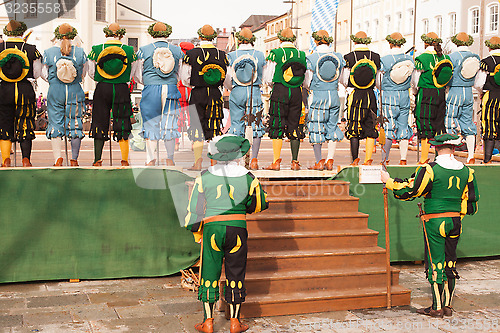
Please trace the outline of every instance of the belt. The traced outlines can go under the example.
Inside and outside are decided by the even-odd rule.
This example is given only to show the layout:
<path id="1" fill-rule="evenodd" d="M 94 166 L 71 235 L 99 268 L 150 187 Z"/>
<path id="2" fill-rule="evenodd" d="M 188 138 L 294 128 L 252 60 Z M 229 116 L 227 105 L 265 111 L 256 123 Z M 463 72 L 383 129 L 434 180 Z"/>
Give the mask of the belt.
<path id="1" fill-rule="evenodd" d="M 231 214 L 227 215 L 218 215 L 210 217 L 203 219 L 204 223 L 216 222 L 220 222 L 238 220 L 246 220 L 246 214 Z"/>
<path id="2" fill-rule="evenodd" d="M 459 212 L 444 212 L 446 213 L 442 213 L 424 214 L 422 217 L 424 221 L 429 221 L 430 219 L 437 218 L 457 217 L 459 217 L 461 216 Z"/>

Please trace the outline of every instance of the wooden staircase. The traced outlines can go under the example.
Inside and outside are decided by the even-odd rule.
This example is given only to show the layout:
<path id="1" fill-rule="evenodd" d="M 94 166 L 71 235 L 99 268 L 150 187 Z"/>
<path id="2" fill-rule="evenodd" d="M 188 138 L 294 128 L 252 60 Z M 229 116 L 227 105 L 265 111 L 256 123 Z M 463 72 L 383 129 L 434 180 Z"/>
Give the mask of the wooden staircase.
<path id="1" fill-rule="evenodd" d="M 248 244 L 249 248 L 246 279 L 247 297 L 242 309 L 242 317 L 258 317 L 307 313 L 364 308 L 385 307 L 387 295 L 385 261 L 385 249 L 377 246 L 378 232 L 367 228 L 368 215 L 358 212 L 358 199 L 349 195 L 349 183 L 340 181 L 267 181 L 262 183 L 268 195 L 271 208 L 261 213 L 247 216 L 247 225 L 249 236 Z M 392 268 L 392 306 L 410 304 L 410 291 L 399 286 L 399 270 Z"/>

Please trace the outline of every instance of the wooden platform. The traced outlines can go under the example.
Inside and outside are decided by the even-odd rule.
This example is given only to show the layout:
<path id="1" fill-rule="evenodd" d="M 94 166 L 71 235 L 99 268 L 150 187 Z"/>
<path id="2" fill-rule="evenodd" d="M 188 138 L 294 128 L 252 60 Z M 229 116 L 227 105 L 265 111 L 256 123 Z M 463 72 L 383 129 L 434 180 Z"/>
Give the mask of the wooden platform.
<path id="1" fill-rule="evenodd" d="M 378 232 L 367 228 L 368 215 L 358 212 L 358 199 L 349 195 L 349 182 L 314 180 L 281 181 L 263 181 L 270 203 L 270 208 L 264 212 L 247 216 L 247 225 L 249 236 L 249 249 L 246 280 L 247 298 L 242 310 L 242 317 L 259 317 L 378 307 L 386 307 L 386 288 L 385 249 L 377 246 Z M 399 271 L 392 268 L 392 306 L 410 304 L 410 291 L 399 286 Z"/>

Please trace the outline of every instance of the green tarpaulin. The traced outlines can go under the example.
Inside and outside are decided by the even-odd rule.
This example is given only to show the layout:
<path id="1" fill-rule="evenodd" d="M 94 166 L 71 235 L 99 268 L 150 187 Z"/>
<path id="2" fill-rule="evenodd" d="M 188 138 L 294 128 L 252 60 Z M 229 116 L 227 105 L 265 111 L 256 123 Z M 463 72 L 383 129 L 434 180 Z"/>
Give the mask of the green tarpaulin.
<path id="1" fill-rule="evenodd" d="M 1 193 L 0 208 L 0 282 L 64 279 L 98 279 L 143 276 L 161 276 L 175 273 L 194 264 L 199 256 L 199 245 L 195 243 L 191 233 L 180 225 L 174 204 L 184 208 L 179 210 L 183 220 L 188 198 L 186 181 L 192 179 L 181 172 L 158 169 L 5 169 L 0 171 L 0 189 Z M 170 188 L 175 197 L 173 201 Z"/>
<path id="2" fill-rule="evenodd" d="M 478 213 L 473 216 L 466 216 L 462 222 L 463 230 L 457 250 L 458 257 L 476 257 L 500 255 L 500 168 L 495 166 L 484 166 L 480 165 L 474 167 L 480 195 L 480 199 L 478 203 Z M 389 190 L 389 232 L 391 243 L 391 261 L 410 261 L 423 260 L 424 249 L 423 236 L 420 220 L 416 217 L 418 213 L 417 202 L 424 200 L 422 199 L 406 202 L 395 199 L 393 193 Z M 385 248 L 384 205 L 381 184 L 359 184 L 359 171 L 358 167 L 344 169 L 334 178 L 338 180 L 345 180 L 351 182 L 350 189 L 351 195 L 360 198 L 359 205 L 359 211 L 369 214 L 369 228 L 380 232 L 378 239 L 378 245 Z M 393 178 L 409 178 L 414 171 L 416 167 L 388 167 L 389 172 Z"/>

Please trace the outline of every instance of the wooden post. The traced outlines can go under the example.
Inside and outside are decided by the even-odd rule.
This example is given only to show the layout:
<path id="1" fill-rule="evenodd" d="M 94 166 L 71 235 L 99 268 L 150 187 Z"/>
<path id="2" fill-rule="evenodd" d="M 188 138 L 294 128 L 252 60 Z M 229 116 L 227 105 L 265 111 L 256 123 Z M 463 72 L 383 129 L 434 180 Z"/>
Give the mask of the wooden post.
<path id="1" fill-rule="evenodd" d="M 392 285 L 391 277 L 390 254 L 390 246 L 389 225 L 388 202 L 388 191 L 385 185 L 383 188 L 384 204 L 385 229 L 385 236 L 386 258 L 386 271 L 387 293 L 387 309 L 391 309 L 391 283 Z"/>

